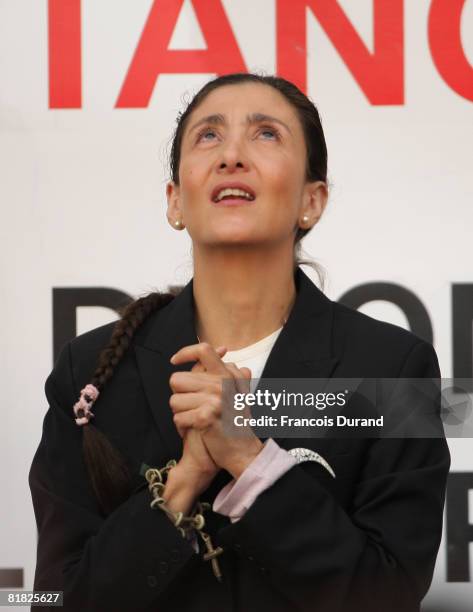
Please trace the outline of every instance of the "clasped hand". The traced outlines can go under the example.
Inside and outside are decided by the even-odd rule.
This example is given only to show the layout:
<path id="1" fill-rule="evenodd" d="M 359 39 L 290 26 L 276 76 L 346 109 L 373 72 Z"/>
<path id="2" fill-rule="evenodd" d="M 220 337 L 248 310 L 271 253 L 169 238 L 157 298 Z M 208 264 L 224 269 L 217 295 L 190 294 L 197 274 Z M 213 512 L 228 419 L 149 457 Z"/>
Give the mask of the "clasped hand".
<path id="1" fill-rule="evenodd" d="M 173 365 L 196 361 L 191 371 L 175 371 L 170 378 L 170 386 L 173 392 L 170 398 L 170 407 L 174 415 L 173 419 L 179 434 L 184 440 L 184 456 L 187 451 L 201 468 L 213 477 L 221 467 L 237 478 L 262 449 L 263 444 L 249 427 L 239 429 L 238 436 L 229 435 L 229 427 L 233 422 L 233 415 L 226 412 L 233 410 L 223 399 L 223 386 L 222 379 L 230 379 L 234 392 L 247 393 L 252 370 L 245 367 L 239 368 L 233 363 L 224 363 L 221 358 L 227 352 L 225 347 L 214 349 L 208 342 L 182 347 L 171 359 Z M 225 434 L 223 422 L 224 417 L 227 430 Z"/>

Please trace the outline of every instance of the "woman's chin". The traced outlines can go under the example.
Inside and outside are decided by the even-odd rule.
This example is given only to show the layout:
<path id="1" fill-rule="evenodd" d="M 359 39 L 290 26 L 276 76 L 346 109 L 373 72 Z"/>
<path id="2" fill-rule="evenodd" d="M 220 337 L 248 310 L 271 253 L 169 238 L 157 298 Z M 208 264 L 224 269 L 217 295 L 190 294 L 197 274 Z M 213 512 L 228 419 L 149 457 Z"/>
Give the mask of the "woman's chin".
<path id="1" fill-rule="evenodd" d="M 254 228 L 229 226 L 219 228 L 214 231 L 207 233 L 207 236 L 202 236 L 202 241 L 209 245 L 220 246 L 244 245 L 255 244 L 264 241 L 264 237 Z"/>

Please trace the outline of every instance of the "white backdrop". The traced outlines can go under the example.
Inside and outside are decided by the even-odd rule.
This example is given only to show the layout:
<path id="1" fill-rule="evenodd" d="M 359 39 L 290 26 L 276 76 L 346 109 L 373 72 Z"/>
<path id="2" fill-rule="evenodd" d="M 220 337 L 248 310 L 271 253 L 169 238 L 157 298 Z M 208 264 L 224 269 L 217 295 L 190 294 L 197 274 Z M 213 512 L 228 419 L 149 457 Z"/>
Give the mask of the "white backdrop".
<path id="1" fill-rule="evenodd" d="M 150 0 L 51 0 L 49 29 L 47 0 L 0 0 L 0 200 L 2 204 L 1 242 L 2 408 L 0 476 L 4 493 L 0 507 L 0 577 L 5 588 L 6 569 L 23 569 L 22 588 L 32 589 L 35 560 L 36 530 L 27 479 L 28 470 L 40 437 L 46 402 L 42 386 L 52 366 L 52 290 L 67 287 L 110 287 L 135 295 L 171 284 L 187 282 L 192 274 L 189 235 L 172 230 L 165 219 L 167 156 L 176 114 L 197 89 L 215 74 L 215 62 L 201 54 L 201 72 L 178 69 L 175 74 L 160 74 L 144 107 L 117 108 L 117 100 L 154 1 Z M 202 53 L 209 42 L 229 45 L 229 36 L 211 32 L 201 13 L 212 16 L 219 5 L 247 70 L 276 72 L 299 44 L 297 74 L 306 73 L 307 92 L 319 107 L 329 150 L 329 174 L 333 187 L 324 217 L 304 243 L 305 250 L 328 270 L 325 291 L 333 300 L 359 284 L 381 281 L 396 283 L 413 291 L 429 311 L 443 377 L 452 377 L 452 284 L 473 282 L 471 235 L 473 219 L 471 169 L 473 133 L 473 0 L 464 0 L 279 0 L 156 0 L 161 15 L 178 12 L 167 49 Z M 448 582 L 445 534 L 425 610 L 470 611 L 473 598 L 473 547 L 470 551 L 470 582 Z M 374 46 L 375 16 L 384 32 L 391 33 L 389 69 L 402 68 L 400 89 L 389 95 L 389 84 L 366 58 L 380 49 Z M 81 60 L 80 79 L 71 72 L 54 83 L 75 108 L 64 108 L 50 96 L 53 85 L 49 62 L 59 61 L 73 47 Z M 70 36 L 60 49 L 51 47 L 61 3 L 72 24 L 74 10 L 81 7 L 79 47 Z M 367 53 L 356 68 L 356 45 L 342 52 L 334 43 L 338 25 L 334 5 L 343 13 Z M 450 440 L 453 473 L 473 471 L 472 440 Z M 117 318 L 114 312 L 104 308 L 79 307 L 77 334 Z M 407 320 L 399 308 L 377 300 L 360 308 L 371 315 L 407 327 Z M 300 40 L 291 41 L 280 18 L 301 19 L 298 31 L 306 33 L 306 49 L 300 49 Z M 371 76 L 379 99 L 374 101 L 354 75 L 358 69 Z M 404 6 L 403 19 L 382 25 L 380 16 L 389 4 L 393 13 Z M 429 17 L 436 11 L 446 29 L 429 35 Z M 469 521 L 473 524 L 473 490 L 469 492 Z M 463 47 L 465 63 L 460 66 L 454 50 Z M 462 10 L 459 28 L 449 10 Z M 219 51 L 224 66 L 228 48 Z M 78 86 L 82 98 L 69 94 Z M 440 74 L 445 62 L 449 76 Z"/>

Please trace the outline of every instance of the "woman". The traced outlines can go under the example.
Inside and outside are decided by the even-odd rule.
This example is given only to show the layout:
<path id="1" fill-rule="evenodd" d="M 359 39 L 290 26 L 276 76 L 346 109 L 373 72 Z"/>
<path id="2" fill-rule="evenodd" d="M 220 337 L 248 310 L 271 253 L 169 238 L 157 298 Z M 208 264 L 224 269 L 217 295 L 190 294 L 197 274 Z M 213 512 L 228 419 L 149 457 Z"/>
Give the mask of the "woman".
<path id="1" fill-rule="evenodd" d="M 294 85 L 280 78 L 236 73 L 206 83 L 179 118 L 171 154 L 171 180 L 167 187 L 169 224 L 181 231 L 185 226 L 192 239 L 194 276 L 180 293 L 151 294 L 128 305 L 120 320 L 81 335 L 65 345 L 45 385 L 49 408 L 29 478 L 39 534 L 35 590 L 64 590 L 64 609 L 85 611 L 280 611 L 417 610 L 431 580 L 441 536 L 444 496 L 450 457 L 445 439 L 260 439 L 253 433 L 239 438 L 224 435 L 221 379 L 229 377 L 240 390 L 252 378 L 440 377 L 438 362 L 433 346 L 404 329 L 372 318 L 327 299 L 298 266 L 300 239 L 320 220 L 327 202 L 327 150 L 317 109 Z M 303 447 L 319 454 L 319 461 L 296 462 L 293 447 Z M 174 460 L 161 474 L 166 486 L 152 484 L 150 467 L 161 468 Z M 188 529 L 179 528 L 178 511 L 189 517 Z M 206 525 L 197 526 L 196 510 L 202 510 Z"/>

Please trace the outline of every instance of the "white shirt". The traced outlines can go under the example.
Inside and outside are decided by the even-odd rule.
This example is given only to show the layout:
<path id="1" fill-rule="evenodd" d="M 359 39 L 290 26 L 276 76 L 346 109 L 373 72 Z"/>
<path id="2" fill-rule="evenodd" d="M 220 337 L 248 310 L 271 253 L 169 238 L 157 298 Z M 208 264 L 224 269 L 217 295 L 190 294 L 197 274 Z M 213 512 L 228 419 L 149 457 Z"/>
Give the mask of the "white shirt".
<path id="1" fill-rule="evenodd" d="M 282 326 L 267 336 L 252 344 L 237 350 L 229 351 L 222 357 L 222 361 L 235 363 L 237 367 L 248 367 L 252 373 L 252 378 L 251 391 L 254 391 L 258 383 L 268 357 L 277 338 L 284 326 Z"/>

